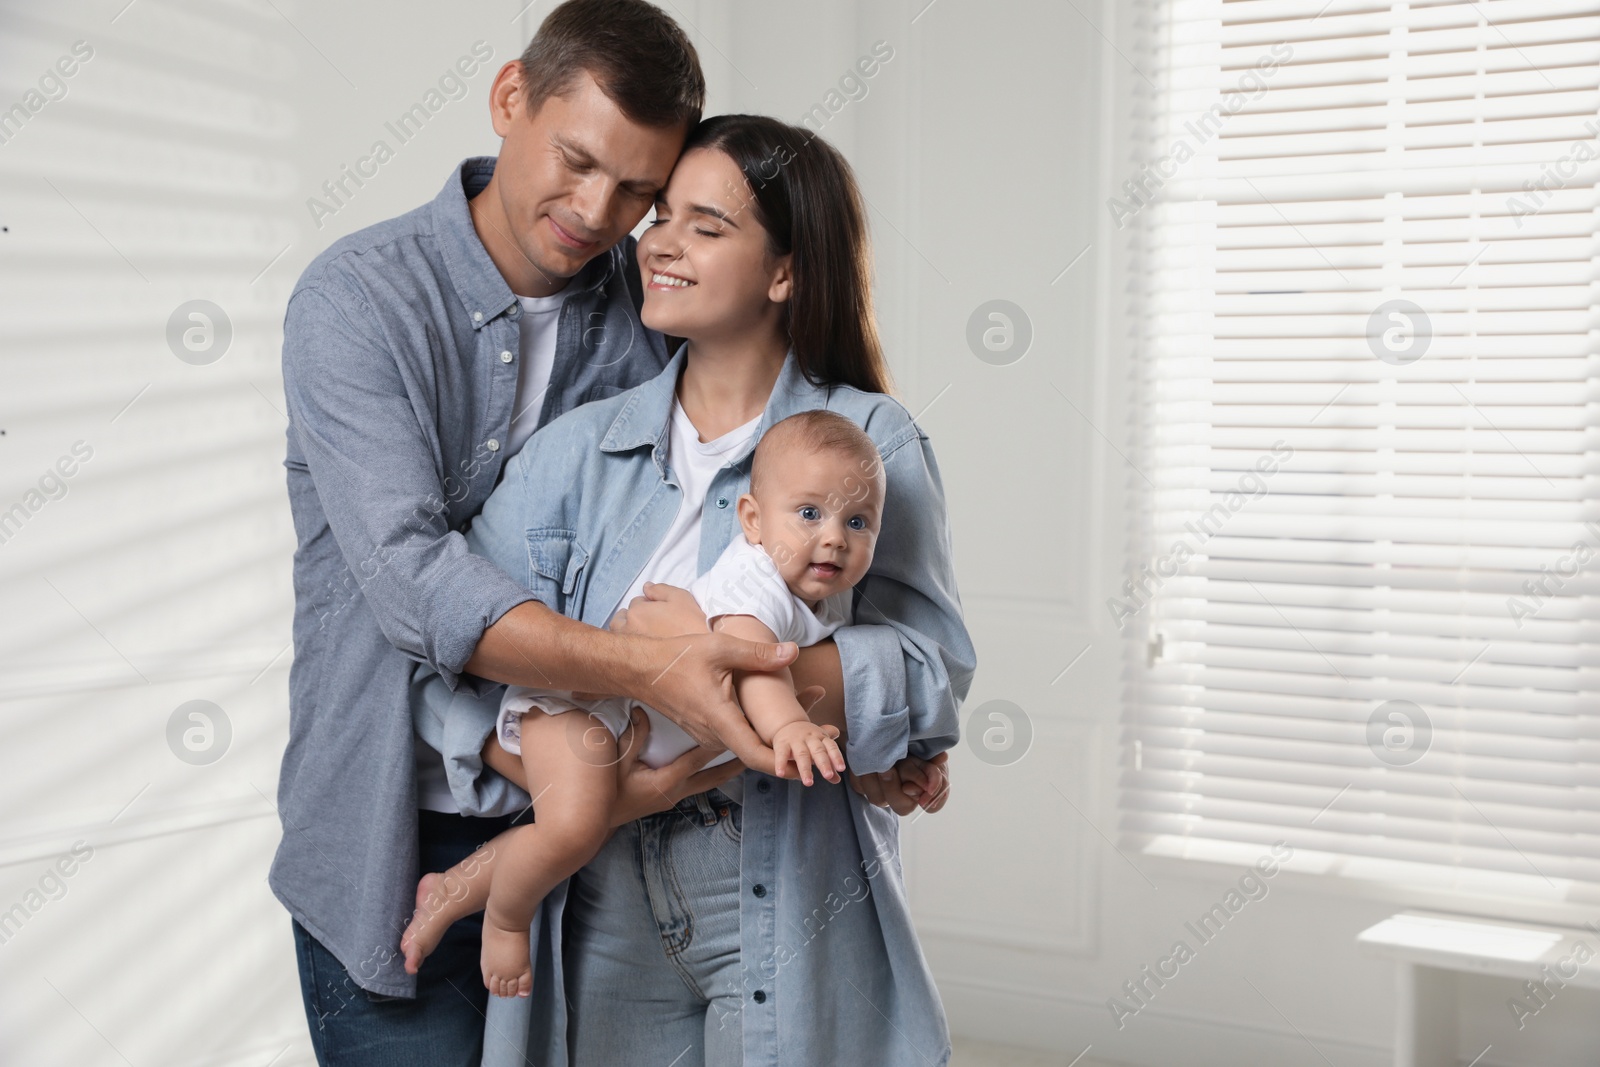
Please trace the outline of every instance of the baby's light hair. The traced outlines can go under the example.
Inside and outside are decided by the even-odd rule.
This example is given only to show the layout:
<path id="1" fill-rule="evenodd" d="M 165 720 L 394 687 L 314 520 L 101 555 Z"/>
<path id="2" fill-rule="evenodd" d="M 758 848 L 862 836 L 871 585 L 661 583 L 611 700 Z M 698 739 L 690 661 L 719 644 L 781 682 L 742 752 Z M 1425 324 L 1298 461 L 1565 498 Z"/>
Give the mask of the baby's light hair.
<path id="1" fill-rule="evenodd" d="M 876 444 L 856 423 L 839 413 L 823 409 L 815 409 L 798 413 L 781 420 L 765 432 L 754 451 L 751 473 L 751 493 L 757 492 L 770 457 L 780 449 L 797 449 L 810 454 L 832 452 L 846 455 L 857 461 L 863 478 L 883 486 L 883 464 Z"/>

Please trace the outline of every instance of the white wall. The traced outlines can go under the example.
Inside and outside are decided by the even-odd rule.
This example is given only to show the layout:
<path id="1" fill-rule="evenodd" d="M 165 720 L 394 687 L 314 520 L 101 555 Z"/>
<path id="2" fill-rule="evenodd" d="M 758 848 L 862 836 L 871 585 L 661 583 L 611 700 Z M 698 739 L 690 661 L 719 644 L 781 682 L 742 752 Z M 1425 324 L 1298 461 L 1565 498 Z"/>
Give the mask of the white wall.
<path id="1" fill-rule="evenodd" d="M 288 290 L 304 263 L 336 236 L 428 200 L 461 156 L 495 150 L 483 103 L 493 65 L 319 229 L 305 202 L 481 39 L 501 62 L 516 52 L 551 0 L 451 5 L 293 0 L 69 0 L 47 6 L 0 0 L 0 107 L 9 107 L 80 39 L 95 53 L 0 151 L 1 505 L 42 504 L 0 548 L 0 914 L 16 902 L 29 914 L 19 930 L 0 930 L 0 1063 L 283 1065 L 310 1062 L 285 917 L 263 882 L 279 829 L 270 804 L 285 733 L 291 530 L 283 494 L 279 320 Z M 1385 1063 L 1394 1012 L 1389 968 L 1354 952 L 1354 934 L 1418 895 L 1282 878 L 1120 1031 L 1104 1004 L 1222 894 L 1236 871 L 1128 858 L 1115 850 L 1120 640 L 1100 605 L 1120 580 L 1128 469 L 1120 457 L 1130 360 L 1121 240 L 1101 205 L 1132 167 L 1119 145 L 1139 76 L 1102 35 L 1126 42 L 1131 9 L 1107 2 L 1044 0 L 680 0 L 672 9 L 697 39 L 717 110 L 756 110 L 798 120 L 882 40 L 895 54 L 822 129 L 855 162 L 873 211 L 882 320 L 901 394 L 935 441 L 950 498 L 963 596 L 982 657 L 968 709 L 1002 698 L 1022 707 L 1035 737 L 1023 759 L 1001 767 L 958 749 L 953 807 L 908 832 L 908 870 L 920 923 L 956 1029 L 977 1036 L 1136 1064 Z M 1595 1062 L 1594 997 L 1570 990 L 1518 1035 L 1503 1004 L 1511 985 L 1482 978 L 1462 985 L 1464 1058 L 1493 1043 L 1482 1064 Z M 234 328 L 226 355 L 204 366 L 180 362 L 165 339 L 169 315 L 195 298 L 219 304 Z M 996 298 L 1021 306 L 1034 331 L 1027 356 L 1006 367 L 980 361 L 965 336 L 974 310 Z M 168 719 L 191 699 L 220 705 L 233 731 L 221 759 L 193 766 L 168 747 Z M 57 500 L 26 495 L 76 441 L 93 450 Z M 46 873 L 79 840 L 94 854 L 59 882 Z"/>
<path id="2" fill-rule="evenodd" d="M 207 2 L 72 0 L 47 5 L 8 0 L 0 5 L 0 108 L 9 108 L 80 40 L 93 54 L 0 149 L 0 367 L 0 510 L 22 501 L 48 468 L 80 441 L 93 456 L 0 547 L 0 914 L 21 903 L 25 922 L 0 926 L 0 1063 L 28 1067 L 58 1064 L 283 1065 L 311 1062 L 286 916 L 264 883 L 279 828 L 271 803 L 286 733 L 292 532 L 284 491 L 280 324 L 286 297 L 301 268 L 334 237 L 430 199 L 460 156 L 496 151 L 483 102 L 495 66 L 516 53 L 530 31 L 517 3 L 324 5 L 298 0 Z M 494 49 L 494 60 L 335 215 L 316 227 L 305 200 L 385 134 L 383 123 L 416 101 L 479 39 Z M 168 316 L 194 298 L 221 306 L 234 332 L 225 354 L 205 366 L 179 361 L 166 340 Z M 189 700 L 214 701 L 230 722 L 232 738 L 209 766 L 182 762 L 168 745 L 168 718 Z M 50 865 L 80 840 L 93 856 L 58 883 Z"/>
<path id="3" fill-rule="evenodd" d="M 1356 952 L 1355 934 L 1406 905 L 1488 914 L 1539 913 L 1509 902 L 1284 874 L 1120 1029 L 1106 1002 L 1187 934 L 1184 926 L 1220 900 L 1243 869 L 1127 856 L 1117 830 L 1118 710 L 1123 674 L 1121 639 L 1102 606 L 1124 578 L 1124 498 L 1144 483 L 1121 456 L 1132 383 L 1126 235 L 1112 226 L 1104 203 L 1139 166 L 1126 144 L 1143 77 L 1132 65 L 1135 5 L 1106 2 L 969 4 L 956 0 L 877 0 L 857 8 L 858 40 L 898 34 L 906 98 L 885 91 L 859 106 L 853 157 L 876 204 L 880 251 L 920 252 L 893 262 L 883 279 L 885 317 L 901 325 L 896 356 L 912 410 L 939 398 L 921 420 L 937 446 L 952 503 L 962 590 L 982 664 L 967 709 L 1001 698 L 1022 707 L 1036 735 L 1030 752 L 1014 765 L 990 766 L 965 745 L 955 753 L 956 797 L 946 814 L 918 821 L 910 835 L 912 893 L 926 946 L 958 1032 L 1057 1051 L 1065 1064 L 1092 1044 L 1091 1058 L 1153 1065 L 1377 1064 L 1390 1062 L 1395 1007 L 1391 966 Z M 1593 1064 L 1600 1053 L 1593 994 L 1567 989 L 1519 1033 L 1505 1001 L 1520 991 L 1514 982 L 1479 977 L 1460 982 L 1462 1064 L 1489 1048 L 1479 1064 Z M 1014 366 L 992 367 L 975 358 L 963 335 L 971 311 L 995 297 L 1021 305 L 1035 328 L 1032 349 Z M 770 49 L 800 34 L 805 20 L 768 7 L 760 20 Z M 892 166 L 872 151 L 879 130 L 896 138 Z"/>

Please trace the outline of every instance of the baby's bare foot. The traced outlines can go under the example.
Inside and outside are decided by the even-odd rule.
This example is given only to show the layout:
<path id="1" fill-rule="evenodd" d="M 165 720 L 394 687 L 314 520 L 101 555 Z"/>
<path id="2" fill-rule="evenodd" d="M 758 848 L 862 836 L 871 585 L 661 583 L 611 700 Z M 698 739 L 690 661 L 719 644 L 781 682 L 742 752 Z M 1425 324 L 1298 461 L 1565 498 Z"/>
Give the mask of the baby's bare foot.
<path id="1" fill-rule="evenodd" d="M 437 946 L 445 931 L 459 916 L 452 914 L 451 903 L 445 890 L 445 876 L 439 873 L 430 873 L 423 876 L 417 887 L 416 905 L 412 919 L 402 936 L 400 944 L 405 960 L 406 973 L 417 974 L 422 962 Z"/>
<path id="2" fill-rule="evenodd" d="M 483 943 L 481 960 L 482 972 L 486 988 L 491 995 L 502 997 L 528 997 L 531 991 L 531 976 L 529 930 L 525 925 L 519 929 L 505 929 L 486 917 L 483 927 Z"/>

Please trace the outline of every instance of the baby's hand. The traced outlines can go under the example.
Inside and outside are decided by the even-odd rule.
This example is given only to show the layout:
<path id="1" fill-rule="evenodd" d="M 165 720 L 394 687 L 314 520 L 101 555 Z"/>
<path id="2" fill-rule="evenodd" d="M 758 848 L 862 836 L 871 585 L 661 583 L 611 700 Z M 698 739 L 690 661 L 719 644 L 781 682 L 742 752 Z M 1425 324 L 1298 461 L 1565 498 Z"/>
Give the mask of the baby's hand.
<path id="1" fill-rule="evenodd" d="M 819 725 L 808 720 L 800 720 L 781 727 L 772 737 L 772 746 L 776 755 L 775 774 L 781 778 L 787 777 L 787 767 L 792 761 L 797 769 L 797 776 L 808 787 L 814 784 L 812 772 L 813 764 L 831 782 L 840 782 L 840 773 L 846 769 L 846 764 L 835 740 L 839 732 L 836 727 Z"/>

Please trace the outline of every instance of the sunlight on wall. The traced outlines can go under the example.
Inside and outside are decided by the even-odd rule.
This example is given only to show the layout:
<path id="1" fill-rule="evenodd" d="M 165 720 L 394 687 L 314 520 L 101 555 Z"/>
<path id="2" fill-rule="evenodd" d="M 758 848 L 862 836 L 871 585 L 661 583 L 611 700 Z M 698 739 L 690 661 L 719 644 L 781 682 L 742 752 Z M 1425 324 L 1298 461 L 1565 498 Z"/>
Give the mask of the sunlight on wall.
<path id="1" fill-rule="evenodd" d="M 240 869 L 263 871 L 279 833 L 270 802 L 284 725 L 292 533 L 283 498 L 279 322 L 291 272 L 267 270 L 297 236 L 290 211 L 300 177 L 290 157 L 297 80 L 307 76 L 295 32 L 266 4 L 181 6 L 143 0 L 135 7 L 77 4 L 6 11 L 0 113 L 0 310 L 5 387 L 0 408 L 0 728 L 7 740 L 0 794 L 0 969 L 13 1022 L 0 1037 L 0 1058 L 9 1063 L 264 1063 L 296 1035 L 295 990 L 278 907 L 258 875 L 241 886 Z M 168 717 L 194 698 L 214 704 L 209 729 L 169 743 Z M 183 314 L 171 346 L 167 320 L 193 299 L 216 306 L 208 326 Z"/>
<path id="2" fill-rule="evenodd" d="M 0 642 L 0 989 L 9 1020 L 0 1031 L 0 1063 L 296 1065 L 312 1062 L 285 914 L 264 881 L 280 832 L 273 803 L 286 729 L 294 536 L 284 489 L 284 406 L 279 365 L 283 306 L 301 268 L 340 235 L 430 199 L 461 156 L 495 151 L 482 103 L 496 67 L 515 53 L 538 15 L 517 2 L 455 13 L 426 5 L 323 8 L 300 0 L 79 0 L 47 6 L 0 0 Z M 373 183 L 319 228 L 306 200 L 476 41 L 493 59 Z"/>

